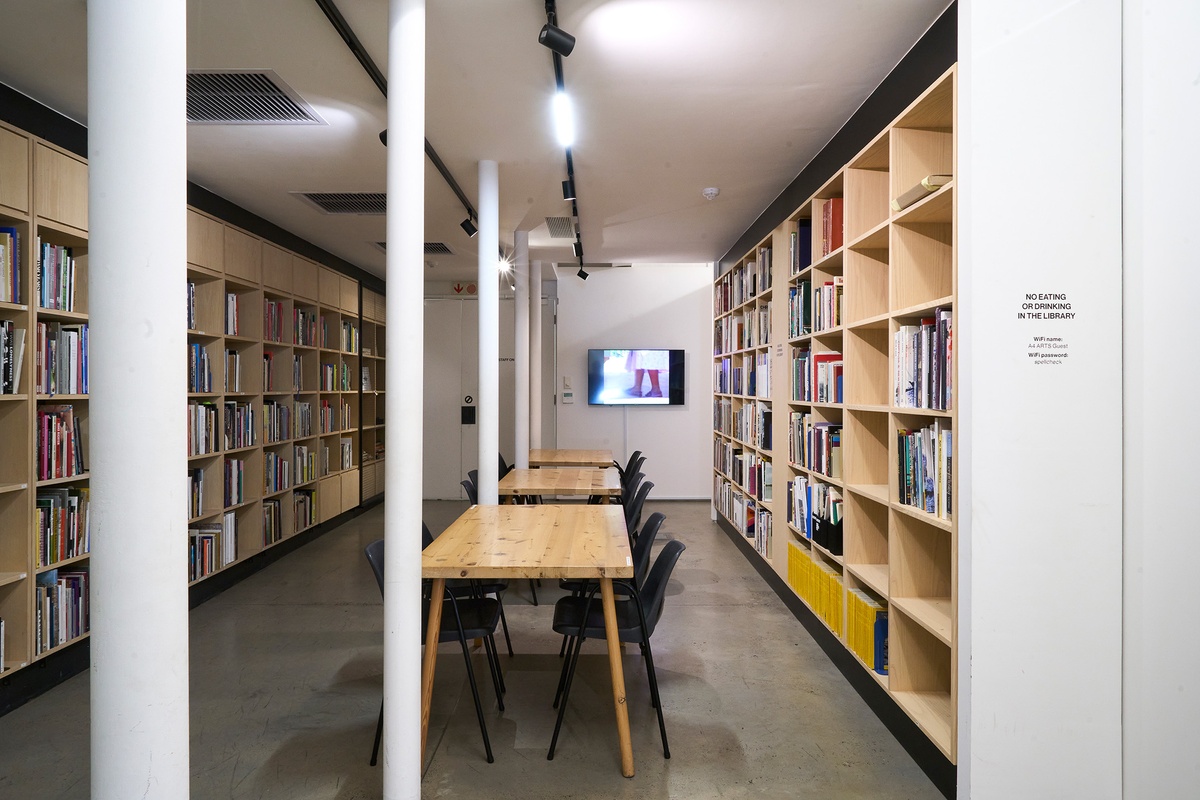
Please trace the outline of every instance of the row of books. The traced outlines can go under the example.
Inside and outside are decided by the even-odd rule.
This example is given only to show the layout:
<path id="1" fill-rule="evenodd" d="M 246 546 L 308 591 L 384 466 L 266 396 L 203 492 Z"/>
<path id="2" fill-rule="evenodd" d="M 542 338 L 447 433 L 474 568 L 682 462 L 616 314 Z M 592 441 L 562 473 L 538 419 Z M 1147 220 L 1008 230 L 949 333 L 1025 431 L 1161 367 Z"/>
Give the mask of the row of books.
<path id="1" fill-rule="evenodd" d="M 339 406 L 335 407 L 333 401 L 322 399 L 320 409 L 320 433 L 325 434 L 351 429 L 351 406 L 345 402 L 341 402 Z"/>
<path id="2" fill-rule="evenodd" d="M 286 311 L 286 305 L 284 301 L 264 298 L 263 327 L 263 337 L 266 342 L 284 342 L 284 327 Z"/>
<path id="3" fill-rule="evenodd" d="M 767 559 L 771 559 L 773 555 L 773 517 L 770 511 L 764 508 L 757 507 L 751 510 L 755 516 L 753 527 L 753 537 L 756 551 Z"/>
<path id="4" fill-rule="evenodd" d="M 807 345 L 791 347 L 791 399 L 796 402 L 844 403 L 843 370 L 844 364 L 841 353 L 836 351 L 822 351 L 814 353 Z"/>
<path id="5" fill-rule="evenodd" d="M 264 451 L 264 494 L 271 494 L 291 488 L 291 475 L 292 459 L 272 451 Z"/>
<path id="6" fill-rule="evenodd" d="M 237 559 L 237 520 L 235 512 L 229 511 L 224 514 L 220 523 L 201 523 L 188 527 L 189 545 L 189 580 L 194 581 L 207 576 Z"/>
<path id="7" fill-rule="evenodd" d="M 313 427 L 312 406 L 311 402 L 295 401 L 293 418 L 294 420 L 293 437 L 298 438 L 305 438 L 313 435 Z"/>
<path id="8" fill-rule="evenodd" d="M 833 198 L 814 200 L 814 216 L 819 216 L 821 222 L 819 251 L 822 257 L 827 256 L 843 246 L 843 222 L 844 200 L 840 197 Z"/>
<path id="9" fill-rule="evenodd" d="M 188 484 L 188 518 L 193 519 L 204 515 L 206 508 L 204 502 L 204 468 L 196 468 L 187 470 Z"/>
<path id="10" fill-rule="evenodd" d="M 187 303 L 186 318 L 188 330 L 198 330 L 196 296 L 197 287 L 196 282 L 188 280 L 187 283 Z"/>
<path id="11" fill-rule="evenodd" d="M 187 409 L 187 451 L 189 456 L 206 454 L 217 452 L 218 445 L 217 432 L 219 430 L 218 409 L 215 403 L 203 402 L 189 402 Z"/>
<path id="12" fill-rule="evenodd" d="M 322 363 L 321 368 L 321 375 L 320 390 L 324 392 L 343 391 L 354 391 L 349 364 L 343 363 L 338 364 Z"/>
<path id="13" fill-rule="evenodd" d="M 84 487 L 38 489 L 36 496 L 35 522 L 37 533 L 37 548 L 36 567 L 45 567 L 70 558 L 84 555 L 90 552 L 89 488 Z"/>
<path id="14" fill-rule="evenodd" d="M 292 408 L 290 403 L 269 400 L 263 403 L 263 418 L 264 440 L 268 445 L 289 440 L 293 435 Z"/>
<path id="15" fill-rule="evenodd" d="M 36 391 L 40 394 L 87 394 L 89 390 L 89 327 L 87 323 L 66 325 L 57 323 L 38 322 L 36 327 L 37 351 L 35 378 Z"/>
<path id="16" fill-rule="evenodd" d="M 850 650 L 856 654 L 868 668 L 881 675 L 888 675 L 888 613 L 884 605 L 860 589 L 849 589 L 846 594 L 847 610 L 846 643 Z"/>
<path id="17" fill-rule="evenodd" d="M 843 593 L 843 580 L 840 572 L 819 558 L 814 559 L 806 547 L 792 540 L 788 545 L 787 582 L 796 593 L 829 627 L 839 638 L 844 634 Z"/>
<path id="18" fill-rule="evenodd" d="M 26 331 L 10 319 L 0 320 L 0 394 L 19 394 L 21 389 L 21 381 L 24 356 Z"/>
<path id="19" fill-rule="evenodd" d="M 225 315 L 225 322 L 224 331 L 226 335 L 240 335 L 239 295 L 234 292 L 226 292 Z"/>
<path id="20" fill-rule="evenodd" d="M 302 346 L 315 347 L 319 345 L 317 316 L 315 312 L 297 308 L 293 310 L 294 333 L 294 344 Z"/>
<path id="21" fill-rule="evenodd" d="M 240 379 L 240 351 L 233 349 L 227 349 L 225 361 L 225 392 L 240 393 L 242 390 L 242 385 Z"/>
<path id="22" fill-rule="evenodd" d="M 831 280 L 825 282 L 814 290 L 813 305 L 813 326 L 816 331 L 820 331 L 832 329 L 841 325 L 843 321 L 843 311 L 844 277 L 835 275 Z"/>
<path id="23" fill-rule="evenodd" d="M 294 525 L 297 533 L 317 523 L 317 504 L 315 490 L 308 489 L 306 490 L 298 490 L 293 493 L 294 513 Z"/>
<path id="24" fill-rule="evenodd" d="M 760 247 L 755 254 L 755 260 L 738 266 L 727 272 L 714 286 L 714 317 L 724 314 L 765 292 L 771 288 L 772 277 L 771 264 L 771 247 Z"/>
<path id="25" fill-rule="evenodd" d="M 728 436 L 733 436 L 734 432 L 732 402 L 732 399 L 721 397 L 714 397 L 713 406 L 713 429 Z"/>
<path id="26" fill-rule="evenodd" d="M 745 488 L 750 497 L 762 501 L 769 501 L 773 499 L 773 470 L 771 460 L 762 457 L 753 451 L 747 452 L 735 449 L 731 459 L 729 475 L 735 484 Z"/>
<path id="27" fill-rule="evenodd" d="M 788 484 L 788 521 L 803 537 L 812 541 L 834 555 L 842 555 L 844 544 L 842 517 L 843 501 L 841 491 L 836 487 L 816 481 L 811 481 L 805 476 L 796 476 Z"/>
<path id="28" fill-rule="evenodd" d="M 934 420 L 932 424 L 916 430 L 897 429 L 897 473 L 898 501 L 902 504 L 918 508 L 941 519 L 952 519 L 952 481 L 953 461 L 952 457 L 953 439 L 952 431 L 939 420 Z"/>
<path id="29" fill-rule="evenodd" d="M 240 504 L 245 501 L 245 461 L 241 459 L 226 458 L 224 462 L 223 483 L 224 506 L 228 508 Z"/>
<path id="30" fill-rule="evenodd" d="M 341 438 L 339 442 L 340 447 L 341 465 L 341 470 L 348 470 L 354 468 L 353 455 L 353 439 L 349 438 Z"/>
<path id="31" fill-rule="evenodd" d="M 84 453 L 84 439 L 81 428 L 81 421 L 72 405 L 38 406 L 36 424 L 37 480 L 50 480 L 71 477 L 86 472 Z"/>
<path id="32" fill-rule="evenodd" d="M 792 411 L 789 416 L 789 460 L 794 464 L 835 479 L 842 478 L 841 424 L 821 420 L 813 413 Z"/>
<path id="33" fill-rule="evenodd" d="M 76 274 L 77 264 L 70 248 L 45 242 L 39 239 L 37 251 L 38 255 L 38 263 L 35 269 L 35 289 L 38 307 L 46 309 L 73 312 L 76 307 Z"/>
<path id="34" fill-rule="evenodd" d="M 213 391 L 212 370 L 207 348 L 201 343 L 193 342 L 188 345 L 188 391 L 195 393 L 209 393 Z"/>
<path id="35" fill-rule="evenodd" d="M 808 218 L 793 220 L 789 222 L 789 251 L 790 275 L 795 276 L 812 264 L 813 256 L 812 220 Z"/>
<path id="36" fill-rule="evenodd" d="M 58 569 L 37 574 L 35 589 L 35 656 L 79 637 L 90 629 L 89 587 L 89 576 L 87 571 L 82 569 Z"/>
<path id="37" fill-rule="evenodd" d="M 18 304 L 22 304 L 22 297 L 20 275 L 20 235 L 15 227 L 0 226 L 0 302 Z"/>
<path id="38" fill-rule="evenodd" d="M 752 403 L 747 403 L 738 409 L 734 416 L 734 425 L 732 435 L 741 441 L 762 449 L 771 449 L 771 406 L 764 401 L 756 401 Z"/>
<path id="39" fill-rule="evenodd" d="M 360 346 L 360 338 L 359 331 L 356 325 L 349 321 L 342 321 L 342 336 L 341 347 L 344 352 L 353 353 L 358 353 Z"/>
<path id="40" fill-rule="evenodd" d="M 296 445 L 294 449 L 295 477 L 297 484 L 302 484 L 317 480 L 317 460 L 315 451 L 304 445 Z"/>
<path id="41" fill-rule="evenodd" d="M 953 388 L 953 357 L 952 310 L 938 307 L 932 317 L 922 318 L 918 325 L 902 325 L 893 337 L 893 361 L 895 365 L 894 388 L 894 402 L 897 407 L 949 410 L 952 406 Z"/>
<path id="42" fill-rule="evenodd" d="M 249 402 L 225 401 L 224 406 L 224 450 L 231 450 L 254 446 L 257 442 L 254 406 Z"/>
<path id="43" fill-rule="evenodd" d="M 281 499 L 273 498 L 264 501 L 262 508 L 262 521 L 263 545 L 268 546 L 282 540 L 284 533 L 284 524 Z"/>
<path id="44" fill-rule="evenodd" d="M 788 309 L 788 338 L 793 339 L 813 332 L 812 313 L 812 285 L 810 280 L 801 280 L 795 285 L 789 288 Z"/>

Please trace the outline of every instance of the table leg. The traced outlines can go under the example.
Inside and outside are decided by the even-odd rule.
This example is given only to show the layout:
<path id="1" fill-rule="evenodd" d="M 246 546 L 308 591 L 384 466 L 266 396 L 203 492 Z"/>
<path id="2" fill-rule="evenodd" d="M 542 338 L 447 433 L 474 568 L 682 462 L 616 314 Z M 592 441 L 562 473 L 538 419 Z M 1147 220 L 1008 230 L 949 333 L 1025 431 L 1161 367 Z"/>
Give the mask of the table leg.
<path id="1" fill-rule="evenodd" d="M 614 594 L 611 577 L 600 579 L 608 651 L 620 750 L 622 774 L 626 777 L 633 777 L 634 773 L 633 757 L 623 672 L 621 646 L 618 636 Z"/>
<path id="2" fill-rule="evenodd" d="M 435 578 L 432 583 L 431 592 L 431 599 L 422 674 L 421 717 L 421 763 L 423 769 L 425 761 L 425 752 L 438 645 L 440 634 L 440 623 L 442 615 L 445 584 L 445 578 Z"/>

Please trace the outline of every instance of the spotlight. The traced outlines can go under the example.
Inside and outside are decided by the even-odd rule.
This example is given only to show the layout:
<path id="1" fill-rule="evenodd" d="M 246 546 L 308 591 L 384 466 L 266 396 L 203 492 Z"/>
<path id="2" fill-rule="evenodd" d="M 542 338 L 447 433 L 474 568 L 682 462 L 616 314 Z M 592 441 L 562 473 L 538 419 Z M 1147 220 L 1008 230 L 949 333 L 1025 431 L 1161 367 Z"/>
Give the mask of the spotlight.
<path id="1" fill-rule="evenodd" d="M 581 280 L 585 280 L 589 277 L 588 273 L 584 270 L 582 266 L 578 269 L 577 275 Z"/>
<path id="2" fill-rule="evenodd" d="M 576 200 L 576 195 L 573 180 L 570 179 L 562 181 L 563 198 L 565 201 Z"/>
<path id="3" fill-rule="evenodd" d="M 478 230 L 476 226 L 472 221 L 470 217 L 468 217 L 461 222 L 460 226 L 469 237 L 473 237 L 477 234 Z"/>
<path id="4" fill-rule="evenodd" d="M 577 40 L 574 36 L 551 24 L 545 24 L 541 30 L 538 37 L 539 43 L 547 47 L 562 57 L 570 56 Z"/>
<path id="5" fill-rule="evenodd" d="M 569 96 L 565 92 L 560 90 L 553 96 L 552 105 L 556 139 L 562 148 L 569 148 L 574 144 L 575 136 L 575 125 L 572 102 Z"/>
<path id="6" fill-rule="evenodd" d="M 581 241 L 577 240 L 573 245 L 573 254 L 577 259 L 582 257 L 583 251 Z"/>

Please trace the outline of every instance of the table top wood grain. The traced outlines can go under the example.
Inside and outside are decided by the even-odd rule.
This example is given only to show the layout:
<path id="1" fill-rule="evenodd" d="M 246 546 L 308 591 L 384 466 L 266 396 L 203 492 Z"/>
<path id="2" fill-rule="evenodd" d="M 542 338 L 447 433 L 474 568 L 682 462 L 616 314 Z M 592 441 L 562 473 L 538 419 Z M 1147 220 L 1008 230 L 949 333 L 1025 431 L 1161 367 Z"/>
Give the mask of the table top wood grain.
<path id="1" fill-rule="evenodd" d="M 512 469 L 498 484 L 499 496 L 554 495 L 586 495 L 617 496 L 621 494 L 620 478 L 616 470 L 576 467 L 537 468 L 535 469 Z"/>
<path id="2" fill-rule="evenodd" d="M 547 505 L 472 506 L 429 545 L 422 554 L 422 574 L 424 578 L 629 578 L 634 573 L 622 506 L 612 505 Z"/>
<path id="3" fill-rule="evenodd" d="M 583 467 L 604 468 L 613 466 L 613 458 L 611 450 L 595 449 L 531 449 L 529 453 L 529 467 Z"/>

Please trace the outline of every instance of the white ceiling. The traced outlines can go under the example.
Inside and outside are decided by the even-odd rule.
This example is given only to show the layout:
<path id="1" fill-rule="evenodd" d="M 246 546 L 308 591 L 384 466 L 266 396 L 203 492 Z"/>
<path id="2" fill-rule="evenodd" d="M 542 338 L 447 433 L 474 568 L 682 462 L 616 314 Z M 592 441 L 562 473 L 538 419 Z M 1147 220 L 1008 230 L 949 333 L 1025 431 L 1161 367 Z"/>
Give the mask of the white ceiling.
<path id="1" fill-rule="evenodd" d="M 574 156 L 584 256 L 588 262 L 678 263 L 717 260 L 826 143 L 947 6 L 948 0 L 558 0 L 559 25 L 579 40 L 564 64 L 565 84 L 575 103 L 578 133 Z M 384 192 L 385 150 L 378 137 L 386 122 L 385 100 L 314 0 L 191 0 L 188 4 L 188 64 L 190 69 L 272 69 L 322 116 L 327 124 L 302 126 L 189 125 L 189 179 L 371 273 L 384 274 L 384 254 L 371 243 L 384 240 L 383 216 L 328 216 L 292 196 L 293 192 Z M 500 164 L 500 241 L 510 249 L 514 230 L 529 230 L 531 259 L 571 261 L 570 240 L 550 239 L 543 218 L 571 214 L 559 188 L 566 176 L 564 153 L 554 140 L 548 111 L 554 80 L 550 51 L 536 43 L 545 17 L 544 0 L 427 0 L 427 137 L 473 204 L 478 206 L 477 165 L 483 158 Z M 0 30 L 0 81 L 81 122 L 87 123 L 85 0 L 7 0 Z M 475 243 L 458 226 L 467 213 L 427 159 L 425 241 L 447 243 L 455 254 L 427 257 L 426 276 L 437 281 L 472 278 L 477 270 Z M 384 75 L 387 71 L 385 0 L 336 0 L 337 6 Z M 703 199 L 705 187 L 720 187 L 715 201 Z"/>

